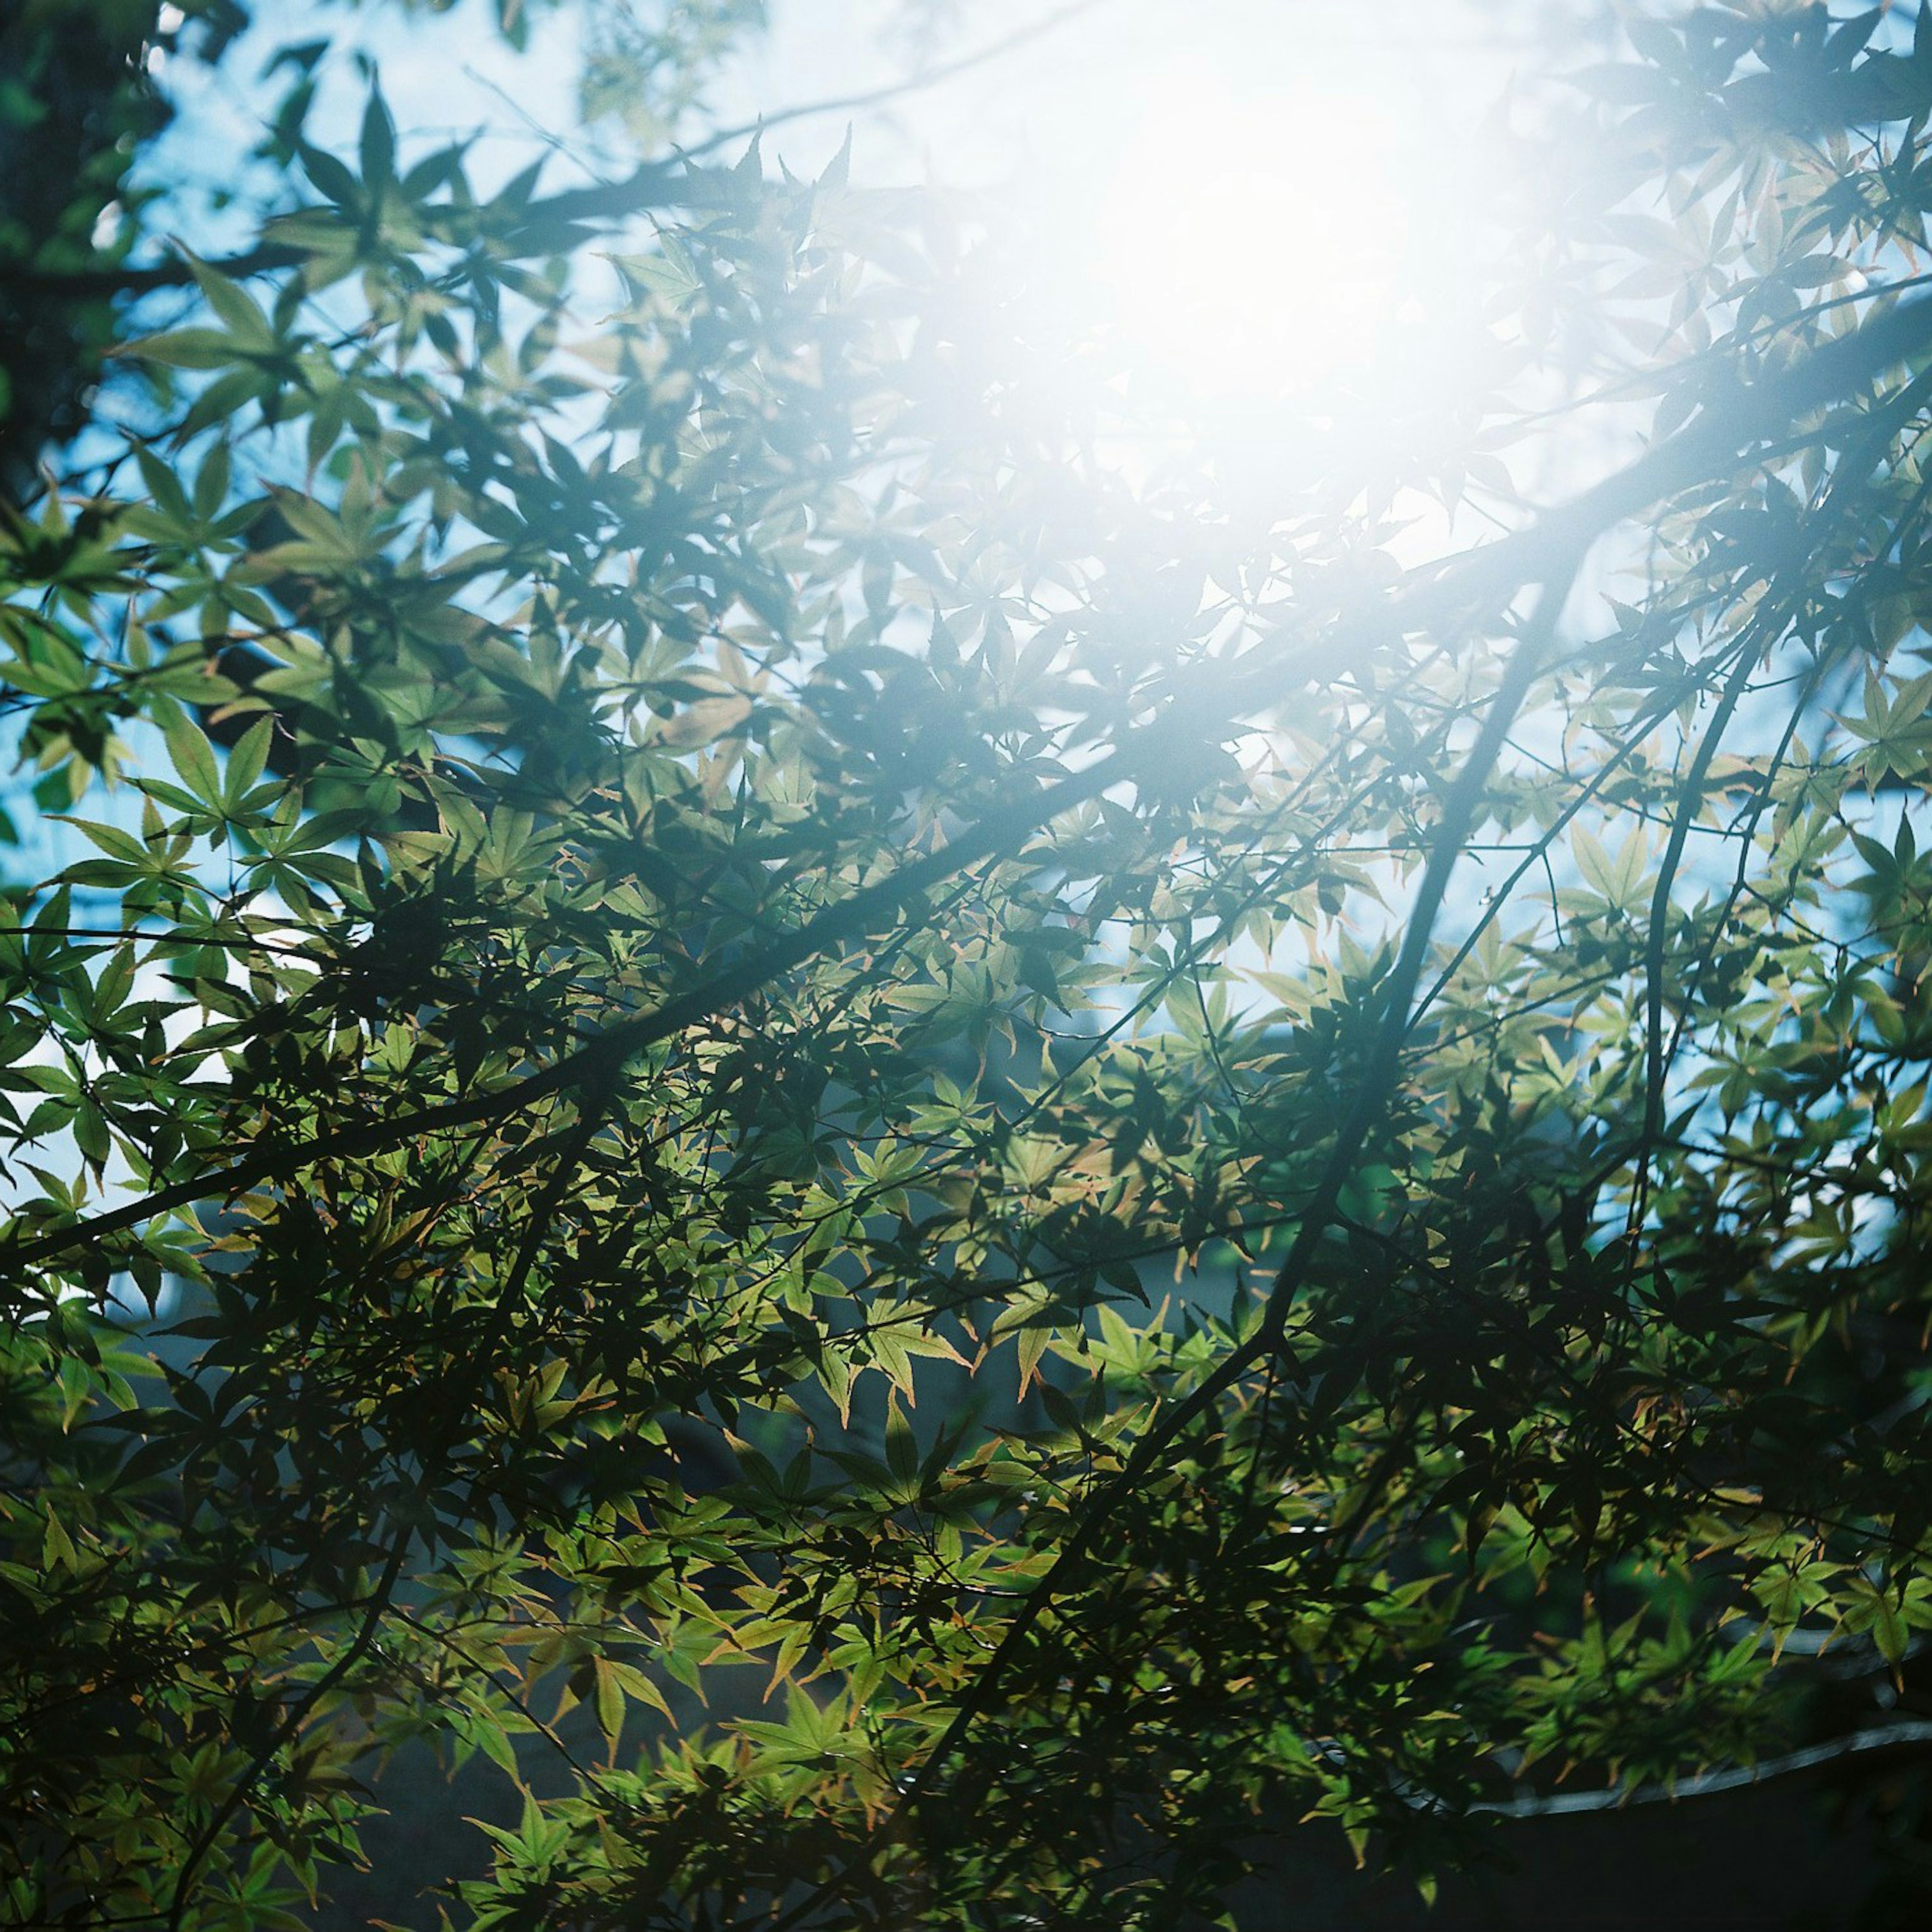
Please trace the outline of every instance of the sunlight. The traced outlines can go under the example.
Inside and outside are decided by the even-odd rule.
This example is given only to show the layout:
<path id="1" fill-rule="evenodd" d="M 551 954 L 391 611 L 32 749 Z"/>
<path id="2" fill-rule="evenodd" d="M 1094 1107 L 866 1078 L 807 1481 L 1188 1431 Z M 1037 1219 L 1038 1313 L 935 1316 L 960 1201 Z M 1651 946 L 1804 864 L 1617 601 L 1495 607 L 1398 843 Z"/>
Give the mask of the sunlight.
<path id="1" fill-rule="evenodd" d="M 1242 86 L 1222 71 L 1192 68 L 1163 75 L 1119 112 L 1095 122 L 1089 154 L 1068 172 L 1048 228 L 1061 250 L 1048 278 L 1067 320 L 1096 334 L 1126 380 L 1182 405 L 1319 401 L 1336 391 L 1379 386 L 1436 359 L 1434 324 L 1468 274 L 1460 158 L 1444 152 L 1442 130 L 1400 101 L 1315 82 Z"/>
<path id="2" fill-rule="evenodd" d="M 1136 357 L 1205 392 L 1276 394 L 1316 386 L 1364 355 L 1380 332 L 1395 297 L 1412 212 L 1388 160 L 1392 130 L 1365 104 L 1324 96 L 1244 96 L 1223 86 L 1196 86 L 1146 113 L 1107 186 L 1094 230 L 1094 288 Z"/>

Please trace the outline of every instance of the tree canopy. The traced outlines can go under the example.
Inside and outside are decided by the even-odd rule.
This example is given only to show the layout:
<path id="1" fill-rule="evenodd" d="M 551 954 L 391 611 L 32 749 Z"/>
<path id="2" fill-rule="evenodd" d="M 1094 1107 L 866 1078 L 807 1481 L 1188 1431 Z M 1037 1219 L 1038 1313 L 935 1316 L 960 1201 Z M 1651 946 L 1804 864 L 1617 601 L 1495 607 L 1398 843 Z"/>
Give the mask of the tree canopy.
<path id="1" fill-rule="evenodd" d="M 486 181 L 469 143 L 398 128 L 376 80 L 348 142 L 311 127 L 327 35 L 288 48 L 232 251 L 164 248 L 170 202 L 137 165 L 160 112 L 151 52 L 230 60 L 240 10 L 30 8 L 37 52 L 0 90 L 0 160 L 40 137 L 72 165 L 3 206 L 13 499 L 0 516 L 0 680 L 33 800 L 70 842 L 57 876 L 13 886 L 0 938 L 0 1924 L 210 1929 L 301 1924 L 383 1803 L 382 1766 L 430 1750 L 495 1790 L 471 1876 L 394 1921 L 548 1928 L 1143 1927 L 1208 1914 L 1268 1834 L 1308 1816 L 1426 1886 L 1512 1810 L 1917 1736 L 1907 1676 L 1930 1628 L 1932 857 L 1914 832 L 1932 761 L 1925 208 L 1932 206 L 1932 16 L 1757 3 L 1630 11 L 1591 64 L 1521 83 L 1470 353 L 1416 381 L 1263 398 L 1237 440 L 1175 419 L 1104 338 L 1043 370 L 1032 310 L 986 277 L 1001 236 L 970 197 L 867 186 L 862 146 L 808 180 L 704 111 L 758 5 L 579 6 L 596 155 Z M 1813 1667 L 1824 1646 L 1883 1690 L 1856 1708 Z"/>

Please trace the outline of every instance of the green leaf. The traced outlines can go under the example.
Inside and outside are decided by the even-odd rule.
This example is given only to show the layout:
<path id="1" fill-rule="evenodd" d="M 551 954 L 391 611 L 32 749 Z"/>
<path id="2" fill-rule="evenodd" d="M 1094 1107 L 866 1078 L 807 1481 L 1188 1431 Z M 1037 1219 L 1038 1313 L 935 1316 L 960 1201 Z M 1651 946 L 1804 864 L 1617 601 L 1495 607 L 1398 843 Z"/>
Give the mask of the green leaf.
<path id="1" fill-rule="evenodd" d="M 182 251 L 202 293 L 233 340 L 230 349 L 260 351 L 273 349 L 276 334 L 265 314 L 242 283 L 185 250 Z M 151 344 L 148 359 L 154 359 Z"/>
<path id="2" fill-rule="evenodd" d="M 371 200 L 378 198 L 394 182 L 396 148 L 394 124 L 377 87 L 372 86 L 361 124 L 358 155 L 364 187 Z"/>
<path id="3" fill-rule="evenodd" d="M 184 714 L 177 710 L 164 726 L 166 744 L 175 772 L 182 778 L 192 800 L 201 802 L 219 812 L 225 806 L 222 781 L 212 747 L 206 734 Z"/>

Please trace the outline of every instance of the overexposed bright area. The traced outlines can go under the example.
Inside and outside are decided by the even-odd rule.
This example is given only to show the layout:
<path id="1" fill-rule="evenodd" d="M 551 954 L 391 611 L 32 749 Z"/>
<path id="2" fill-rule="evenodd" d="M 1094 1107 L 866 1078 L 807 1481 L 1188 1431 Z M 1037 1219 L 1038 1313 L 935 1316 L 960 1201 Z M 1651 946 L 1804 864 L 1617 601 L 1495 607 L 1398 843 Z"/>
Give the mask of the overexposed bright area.
<path id="1" fill-rule="evenodd" d="M 773 148 L 807 167 L 854 128 L 856 178 L 896 178 L 983 191 L 1002 285 L 991 292 L 1040 350 L 1117 385 L 1136 404 L 1210 423 L 1258 406 L 1355 416 L 1479 380 L 1484 370 L 1484 220 L 1498 190 L 1492 107 L 1507 86 L 1512 44 L 1490 10 L 1455 0 L 1363 8 L 1247 0 L 1102 0 L 1070 10 L 1034 3 L 956 9 L 940 58 L 1005 47 L 985 62 L 884 108 L 775 130 Z M 854 91 L 890 75 L 872 36 L 882 14 L 876 6 L 779 0 L 771 38 L 740 82 L 754 112 Z"/>
<path id="2" fill-rule="evenodd" d="M 1028 379 L 1046 388 L 1106 383 L 1136 410 L 1222 436 L 1274 433 L 1252 412 L 1282 409 L 1340 420 L 1373 438 L 1383 418 L 1446 401 L 1488 374 L 1490 215 L 1506 187 L 1492 114 L 1522 49 L 1522 9 L 1470 0 L 1390 0 L 1372 8 L 1307 0 L 997 0 L 908 8 L 896 0 L 771 0 L 770 32 L 752 40 L 714 88 L 713 120 L 684 130 L 686 139 L 764 122 L 766 158 L 809 177 L 850 136 L 854 184 L 927 185 L 970 196 L 988 256 L 974 292 L 1034 357 Z M 365 74 L 344 51 L 362 40 L 406 140 L 417 146 L 476 130 L 471 166 L 485 187 L 544 155 L 550 184 L 629 167 L 620 142 L 600 154 L 596 133 L 563 145 L 580 64 L 580 10 L 536 10 L 529 51 L 514 54 L 491 29 L 494 0 L 458 0 L 404 22 L 344 16 L 312 129 L 327 144 L 352 148 Z M 241 157 L 262 132 L 266 95 L 185 73 L 182 132 L 157 158 L 184 212 L 202 195 L 210 205 L 189 224 L 196 244 L 214 253 L 230 238 L 220 207 Z M 254 39 L 267 54 L 302 28 L 298 0 L 261 0 Z"/>
<path id="3" fill-rule="evenodd" d="M 1371 100 L 1286 86 L 1252 86 L 1205 64 L 1192 64 L 1143 100 L 1100 164 L 1066 182 L 1069 262 L 1078 275 L 1069 298 L 1085 295 L 1097 316 L 1117 332 L 1128 359 L 1208 394 L 1305 392 L 1364 359 L 1388 333 L 1421 212 L 1402 123 Z"/>

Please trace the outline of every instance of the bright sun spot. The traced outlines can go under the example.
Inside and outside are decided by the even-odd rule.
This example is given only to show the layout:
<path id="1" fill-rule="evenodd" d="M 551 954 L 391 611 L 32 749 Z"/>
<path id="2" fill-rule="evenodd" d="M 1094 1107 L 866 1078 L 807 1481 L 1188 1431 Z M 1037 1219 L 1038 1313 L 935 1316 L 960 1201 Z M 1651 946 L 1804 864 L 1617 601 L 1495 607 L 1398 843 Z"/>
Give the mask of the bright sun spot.
<path id="1" fill-rule="evenodd" d="M 1169 109 L 1144 117 L 1107 184 L 1094 231 L 1094 288 L 1130 350 L 1202 391 L 1272 393 L 1304 392 L 1357 358 L 1380 331 L 1399 279 L 1412 208 L 1388 165 L 1386 134 L 1360 104 L 1329 98 L 1244 99 L 1221 89 L 1215 99 L 1194 89 L 1184 117 Z"/>
<path id="2" fill-rule="evenodd" d="M 1399 105 L 1317 82 L 1246 86 L 1211 70 L 1162 75 L 1160 83 L 1092 129 L 1088 151 L 1065 170 L 1046 224 L 1054 259 L 1043 274 L 1069 329 L 1087 332 L 1136 389 L 1209 407 L 1279 402 L 1317 406 L 1340 388 L 1363 393 L 1417 375 L 1443 316 L 1466 306 L 1468 185 L 1439 127 Z"/>

